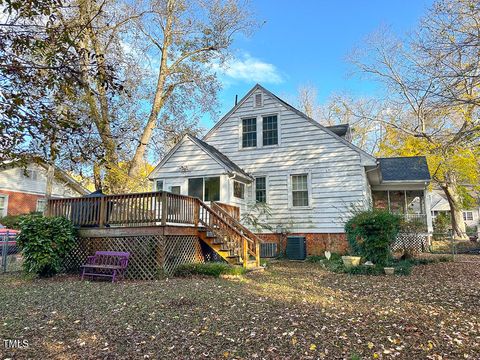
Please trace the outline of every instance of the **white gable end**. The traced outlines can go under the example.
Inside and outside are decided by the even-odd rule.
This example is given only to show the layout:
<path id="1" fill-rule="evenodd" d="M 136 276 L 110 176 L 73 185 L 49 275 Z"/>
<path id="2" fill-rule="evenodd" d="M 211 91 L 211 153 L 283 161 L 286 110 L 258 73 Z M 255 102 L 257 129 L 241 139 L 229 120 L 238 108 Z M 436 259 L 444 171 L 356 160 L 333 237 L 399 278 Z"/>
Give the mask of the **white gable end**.
<path id="1" fill-rule="evenodd" d="M 225 173 L 227 170 L 189 138 L 185 137 L 176 147 L 172 153 L 168 155 L 166 161 L 162 161 L 158 167 L 150 174 L 149 178 L 160 178 L 177 177 L 181 174 L 188 177 L 217 175 L 220 173 Z"/>

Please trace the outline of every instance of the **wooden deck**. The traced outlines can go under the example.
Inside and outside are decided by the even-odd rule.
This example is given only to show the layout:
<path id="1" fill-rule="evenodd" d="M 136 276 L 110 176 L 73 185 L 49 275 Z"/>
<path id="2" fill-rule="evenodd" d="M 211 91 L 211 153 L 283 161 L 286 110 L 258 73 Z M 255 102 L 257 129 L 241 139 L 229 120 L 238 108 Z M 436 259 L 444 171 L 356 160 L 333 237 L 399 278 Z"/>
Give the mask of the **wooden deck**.
<path id="1" fill-rule="evenodd" d="M 260 266 L 260 244 L 262 240 L 239 222 L 240 213 L 238 208 L 231 205 L 214 202 L 209 206 L 197 198 L 161 191 L 153 192 L 113 195 L 107 195 L 96 197 L 50 199 L 47 206 L 47 216 L 64 216 L 73 222 L 79 229 L 79 237 L 97 237 L 134 236 L 139 233 L 157 235 L 193 235 L 198 237 L 224 259 L 233 264 L 241 264 L 246 267 L 250 257 L 255 257 L 255 266 Z"/>

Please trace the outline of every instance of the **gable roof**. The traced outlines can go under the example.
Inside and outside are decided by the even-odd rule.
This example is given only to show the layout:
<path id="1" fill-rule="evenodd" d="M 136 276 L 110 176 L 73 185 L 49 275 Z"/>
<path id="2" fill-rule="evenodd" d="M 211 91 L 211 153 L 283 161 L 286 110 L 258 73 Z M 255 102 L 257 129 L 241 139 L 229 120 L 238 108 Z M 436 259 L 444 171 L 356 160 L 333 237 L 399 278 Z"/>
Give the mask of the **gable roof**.
<path id="1" fill-rule="evenodd" d="M 63 170 L 58 167 L 59 166 L 54 165 L 54 174 L 55 178 L 64 182 L 74 190 L 82 195 L 88 194 L 89 192 L 87 189 Z M 48 170 L 48 165 L 42 158 L 31 156 L 26 163 L 22 163 L 23 165 L 28 164 L 36 164 L 40 166 L 46 170 Z M 6 161 L 0 164 L 0 170 L 3 168 L 14 168 L 22 166 L 19 162 L 11 161 Z"/>
<path id="2" fill-rule="evenodd" d="M 325 127 L 337 135 L 341 137 L 346 135 L 349 129 L 349 124 L 338 124 L 340 125 L 327 126 Z"/>
<path id="3" fill-rule="evenodd" d="M 382 178 L 382 182 L 395 181 L 404 181 L 421 182 L 430 181 L 431 179 L 426 159 L 424 156 L 414 156 L 412 157 L 403 157 L 381 158 L 378 159 Z"/>
<path id="4" fill-rule="evenodd" d="M 243 177 L 248 180 L 253 180 L 253 177 L 246 172 L 245 171 L 217 149 L 204 141 L 201 140 L 190 134 L 186 134 L 167 154 L 160 162 L 152 171 L 149 176 L 150 179 L 152 179 L 151 175 L 159 168 L 163 166 L 168 160 L 177 150 L 186 138 L 190 140 L 199 147 L 206 153 L 214 160 L 221 165 L 230 171 L 239 175 Z"/>
<path id="5" fill-rule="evenodd" d="M 324 131 L 332 136 L 344 144 L 357 152 L 362 155 L 367 159 L 371 161 L 371 165 L 376 165 L 376 158 L 338 135 L 327 127 L 323 126 L 318 122 L 308 116 L 285 101 L 269 91 L 259 84 L 256 84 L 235 106 L 216 123 L 214 127 L 211 128 L 203 138 L 203 140 L 207 140 L 211 133 L 212 133 L 228 119 L 230 115 L 236 111 L 255 91 L 260 90 L 266 93 L 266 94 L 280 102 L 285 107 Z"/>
<path id="6" fill-rule="evenodd" d="M 248 179 L 254 179 L 250 175 L 226 156 L 217 149 L 211 145 L 191 135 L 188 135 L 192 140 L 214 157 L 218 159 L 223 165 L 232 170 L 232 171 L 244 176 Z"/>

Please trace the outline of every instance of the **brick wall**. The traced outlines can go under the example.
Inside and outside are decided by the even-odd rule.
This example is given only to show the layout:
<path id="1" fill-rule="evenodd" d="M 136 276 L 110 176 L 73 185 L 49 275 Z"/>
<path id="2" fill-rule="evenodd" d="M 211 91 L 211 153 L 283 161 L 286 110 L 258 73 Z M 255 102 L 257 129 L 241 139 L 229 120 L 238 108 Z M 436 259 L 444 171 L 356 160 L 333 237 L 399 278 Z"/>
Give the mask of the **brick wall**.
<path id="1" fill-rule="evenodd" d="M 7 215 L 14 215 L 27 214 L 36 211 L 37 204 L 37 200 L 45 197 L 41 195 L 30 194 L 19 192 L 11 192 L 13 191 L 0 190 L 0 195 L 8 195 L 8 206 Z"/>
<path id="2" fill-rule="evenodd" d="M 304 236 L 306 239 L 306 244 L 307 256 L 316 255 L 324 255 L 324 251 L 328 251 L 342 254 L 346 253 L 348 247 L 348 243 L 346 239 L 346 234 L 342 233 L 338 234 L 320 233 L 292 233 L 287 236 Z M 270 233 L 268 234 L 256 234 L 262 239 L 268 242 L 274 242 L 279 244 L 280 252 L 284 252 L 286 248 L 287 235 Z"/>

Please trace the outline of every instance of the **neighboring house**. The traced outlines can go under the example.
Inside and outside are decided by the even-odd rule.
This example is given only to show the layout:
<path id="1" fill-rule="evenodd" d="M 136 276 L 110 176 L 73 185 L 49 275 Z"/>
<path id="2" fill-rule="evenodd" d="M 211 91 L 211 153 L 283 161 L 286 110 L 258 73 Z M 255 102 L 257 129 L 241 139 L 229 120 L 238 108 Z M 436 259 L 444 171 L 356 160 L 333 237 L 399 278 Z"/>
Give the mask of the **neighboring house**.
<path id="1" fill-rule="evenodd" d="M 431 206 L 431 212 L 433 220 L 441 213 L 448 214 L 446 215 L 450 216 L 450 206 L 446 197 L 442 190 L 434 189 L 427 194 L 430 198 Z M 463 218 L 466 226 L 471 227 L 476 227 L 480 233 L 480 206 L 469 209 L 463 210 Z"/>
<path id="2" fill-rule="evenodd" d="M 27 214 L 36 211 L 41 212 L 45 209 L 46 203 L 45 195 L 46 191 L 47 171 L 47 165 L 43 163 L 30 162 L 26 168 L 16 167 L 9 164 L 5 164 L 0 167 L 0 218 L 9 215 Z M 62 170 L 55 168 L 55 178 L 52 191 L 52 197 L 71 197 L 82 196 L 88 193 L 86 189 Z"/>
<path id="3" fill-rule="evenodd" d="M 344 223 L 357 208 L 367 208 L 369 204 L 403 214 L 408 218 L 420 219 L 431 232 L 432 228 L 429 203 L 425 192 L 430 179 L 425 157 L 378 159 L 352 144 L 349 125 L 325 127 L 285 102 L 261 86 L 257 85 L 201 139 L 186 134 L 160 162 L 149 176 L 154 183 L 154 189 L 198 197 L 206 202 L 217 201 L 237 206 L 241 209 L 241 213 L 250 212 L 256 203 L 266 203 L 272 215 L 263 219 L 271 226 L 263 229 L 251 229 L 270 241 L 279 241 L 286 233 L 305 236 L 308 254 L 318 254 L 326 248 L 338 251 L 344 251 L 346 246 Z"/>

